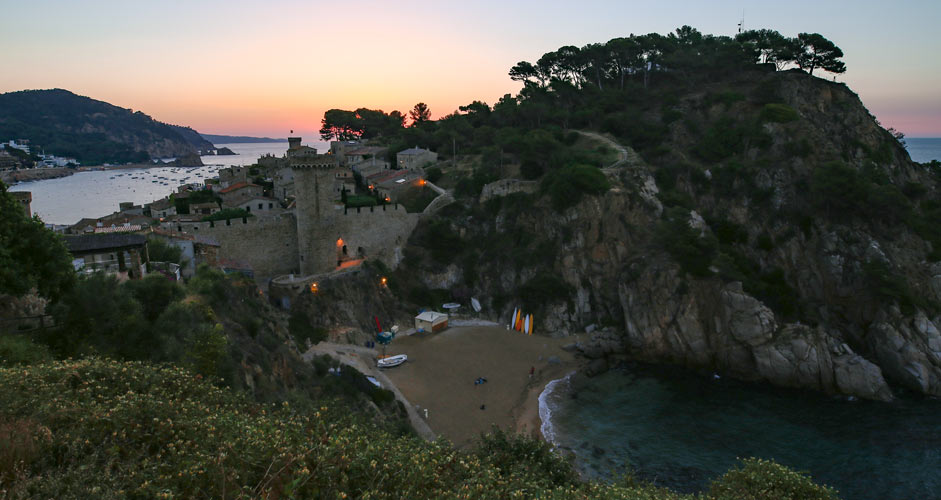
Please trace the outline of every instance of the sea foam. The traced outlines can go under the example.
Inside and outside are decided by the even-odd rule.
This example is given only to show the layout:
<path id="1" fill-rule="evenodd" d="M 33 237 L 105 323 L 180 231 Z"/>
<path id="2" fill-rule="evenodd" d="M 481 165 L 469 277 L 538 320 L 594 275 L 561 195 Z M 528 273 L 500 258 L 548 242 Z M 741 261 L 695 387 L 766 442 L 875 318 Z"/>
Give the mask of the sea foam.
<path id="1" fill-rule="evenodd" d="M 556 407 L 550 399 L 554 392 L 561 387 L 567 386 L 571 377 L 576 373 L 573 371 L 562 378 L 550 381 L 546 386 L 538 398 L 539 408 L 539 415 L 541 422 L 540 430 L 545 440 L 554 447 L 558 445 L 555 440 L 556 437 L 551 418 L 553 411 Z"/>

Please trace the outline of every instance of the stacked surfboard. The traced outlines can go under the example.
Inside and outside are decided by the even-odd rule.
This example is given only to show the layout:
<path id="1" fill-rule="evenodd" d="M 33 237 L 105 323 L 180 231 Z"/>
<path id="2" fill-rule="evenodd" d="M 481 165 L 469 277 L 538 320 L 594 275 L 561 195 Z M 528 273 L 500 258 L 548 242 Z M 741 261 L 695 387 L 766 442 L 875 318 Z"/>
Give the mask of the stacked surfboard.
<path id="1" fill-rule="evenodd" d="M 514 330 L 530 335 L 532 335 L 534 327 L 534 320 L 532 314 L 527 315 L 523 313 L 521 309 L 517 308 L 514 311 L 511 324 Z"/>

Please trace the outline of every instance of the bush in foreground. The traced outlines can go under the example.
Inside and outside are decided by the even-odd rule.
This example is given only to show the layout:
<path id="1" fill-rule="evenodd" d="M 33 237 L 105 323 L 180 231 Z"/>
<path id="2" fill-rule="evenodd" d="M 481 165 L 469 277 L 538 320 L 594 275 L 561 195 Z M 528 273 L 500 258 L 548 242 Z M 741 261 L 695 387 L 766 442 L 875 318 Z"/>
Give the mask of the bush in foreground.
<path id="1" fill-rule="evenodd" d="M 364 421 L 342 407 L 324 403 L 304 413 L 288 405 L 260 405 L 179 367 L 91 358 L 0 369 L 0 497 L 75 498 L 481 498 L 615 498 L 660 500 L 694 498 L 644 484 L 613 485 L 577 482 L 563 460 L 552 455 L 545 443 L 499 434 L 486 438 L 478 453 L 459 453 L 445 441 L 430 443 L 409 437 L 396 437 Z M 712 490 L 716 498 L 833 498 L 832 491 L 813 485 L 807 477 L 776 465 L 747 464 L 717 481 Z"/>

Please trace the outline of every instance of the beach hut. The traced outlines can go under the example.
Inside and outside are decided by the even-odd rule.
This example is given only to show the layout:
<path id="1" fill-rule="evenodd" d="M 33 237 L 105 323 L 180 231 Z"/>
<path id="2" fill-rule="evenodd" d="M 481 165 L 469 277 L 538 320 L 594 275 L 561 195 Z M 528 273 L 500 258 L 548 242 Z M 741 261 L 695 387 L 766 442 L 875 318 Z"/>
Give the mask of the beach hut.
<path id="1" fill-rule="evenodd" d="M 426 311 L 415 317 L 415 328 L 420 332 L 437 332 L 447 328 L 448 324 L 448 315 L 443 313 L 432 311 Z"/>

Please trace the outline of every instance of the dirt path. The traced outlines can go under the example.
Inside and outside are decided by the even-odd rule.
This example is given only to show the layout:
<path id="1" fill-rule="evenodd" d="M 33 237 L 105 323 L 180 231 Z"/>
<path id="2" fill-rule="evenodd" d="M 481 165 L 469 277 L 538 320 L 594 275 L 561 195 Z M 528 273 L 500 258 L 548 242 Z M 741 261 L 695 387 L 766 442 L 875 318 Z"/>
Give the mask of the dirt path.
<path id="1" fill-rule="evenodd" d="M 404 406 L 408 413 L 410 422 L 413 428 L 421 437 L 429 441 L 436 439 L 435 434 L 415 407 L 386 375 L 383 371 L 377 368 L 374 361 L 378 353 L 375 349 L 349 344 L 341 344 L 322 342 L 314 346 L 303 355 L 304 360 L 309 362 L 315 355 L 327 354 L 344 364 L 352 367 L 364 374 L 376 378 L 384 388 L 393 392 L 395 396 Z"/>
<path id="2" fill-rule="evenodd" d="M 611 170 L 626 166 L 631 166 L 643 164 L 642 158 L 631 148 L 624 146 L 601 134 L 589 131 L 576 130 L 577 133 L 605 143 L 610 147 L 617 151 L 619 159 L 604 169 Z"/>

